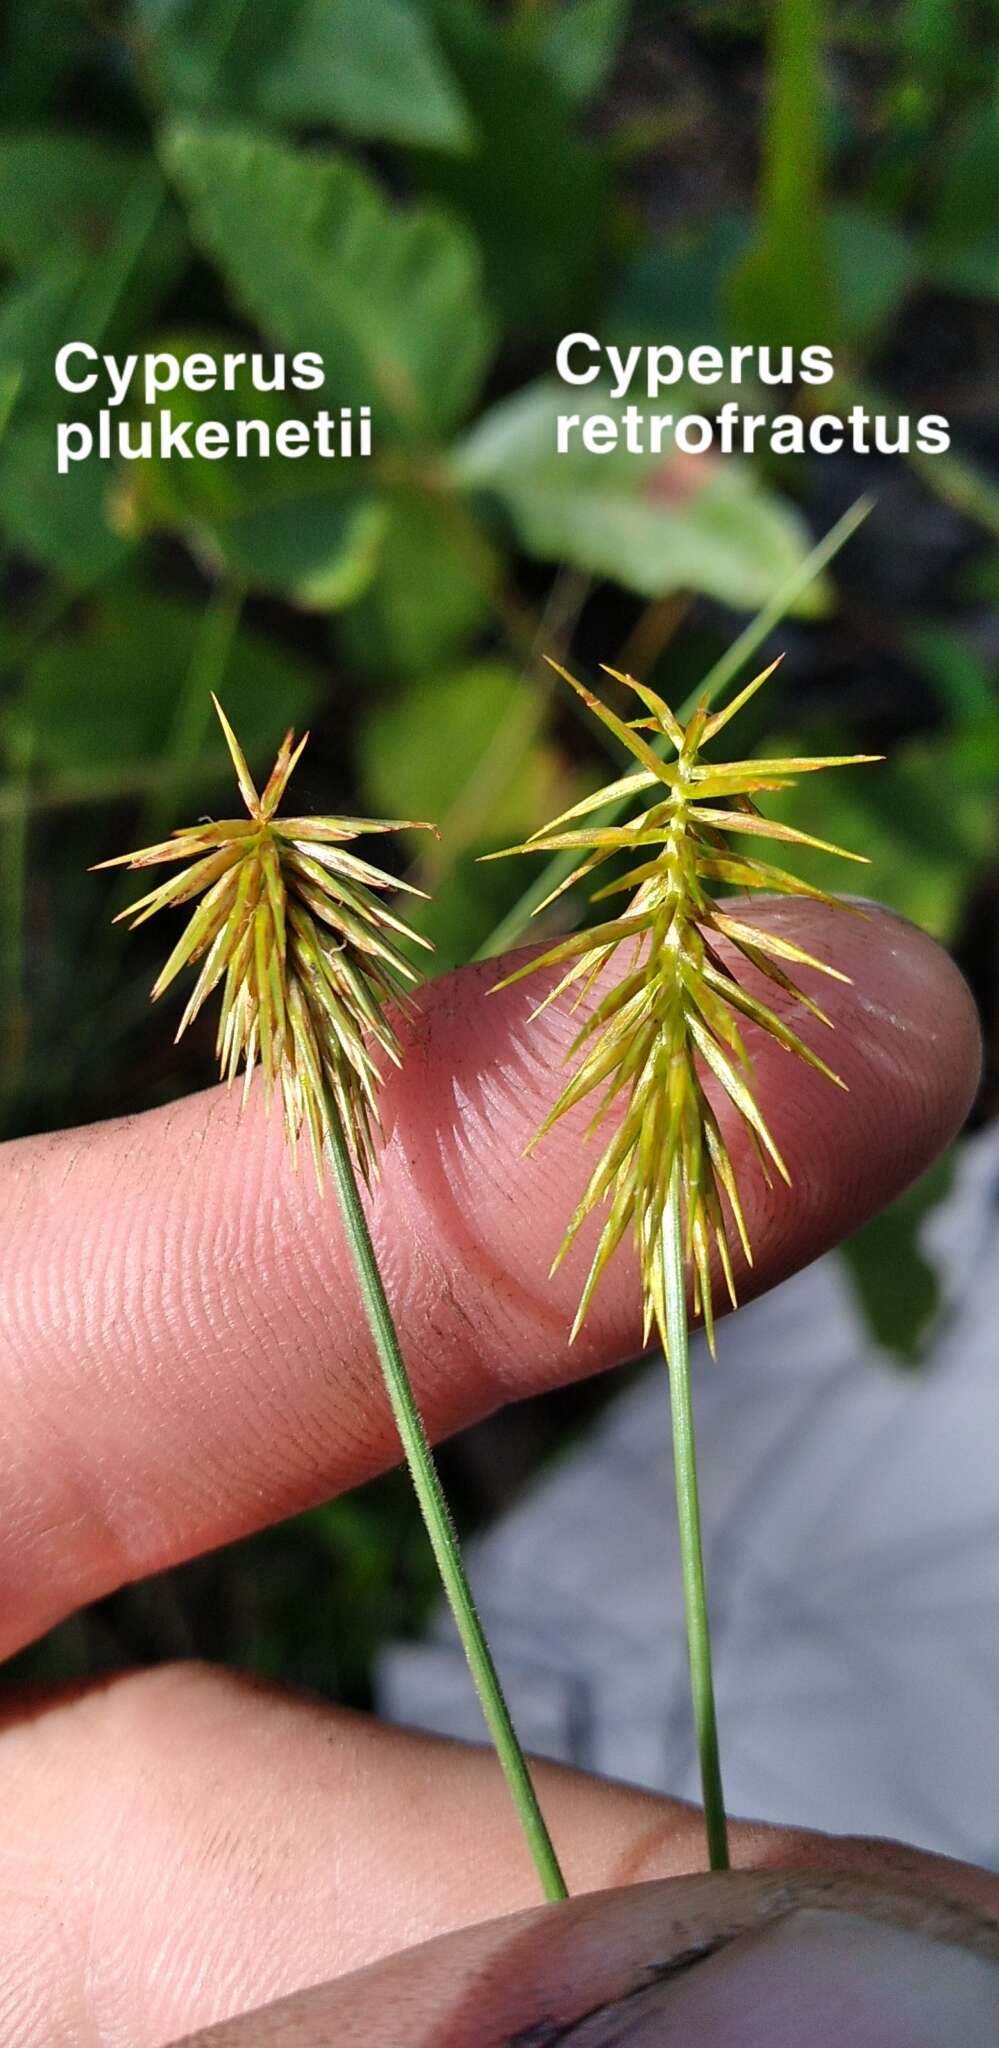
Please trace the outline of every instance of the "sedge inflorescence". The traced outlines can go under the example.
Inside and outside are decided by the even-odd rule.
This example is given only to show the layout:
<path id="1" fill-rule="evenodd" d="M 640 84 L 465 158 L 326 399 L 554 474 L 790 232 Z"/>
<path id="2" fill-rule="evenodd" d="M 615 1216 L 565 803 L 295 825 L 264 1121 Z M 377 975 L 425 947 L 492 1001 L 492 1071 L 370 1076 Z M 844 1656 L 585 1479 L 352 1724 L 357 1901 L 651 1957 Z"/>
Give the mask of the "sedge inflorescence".
<path id="1" fill-rule="evenodd" d="M 183 861 L 183 868 L 119 914 L 134 929 L 165 908 L 200 900 L 151 990 L 155 1000 L 189 964 L 202 963 L 178 1029 L 179 1039 L 219 984 L 223 984 L 216 1048 L 223 1078 L 231 1083 L 243 1065 L 246 1089 L 259 1065 L 267 1106 L 278 1088 L 293 1156 L 304 1126 L 322 1190 L 322 1150 L 331 1114 L 338 1116 L 364 1178 L 372 1176 L 379 1125 L 377 1049 L 396 1065 L 401 1051 L 386 1005 L 400 1000 L 420 976 L 397 941 L 430 944 L 385 906 L 385 892 L 419 892 L 347 850 L 360 835 L 433 828 L 412 821 L 281 815 L 278 808 L 308 739 L 286 734 L 265 787 L 258 793 L 234 733 L 217 699 L 213 698 L 248 816 L 179 827 L 168 840 L 100 864 L 140 869 Z"/>
<path id="2" fill-rule="evenodd" d="M 678 1183 L 694 1299 L 713 1349 L 711 1263 L 716 1253 L 730 1299 L 735 1306 L 734 1242 L 751 1264 L 751 1246 L 730 1153 L 702 1077 L 712 1075 L 740 1121 L 768 1181 L 789 1172 L 755 1096 L 743 1029 L 747 1022 L 841 1087 L 840 1078 L 781 1016 L 738 978 L 718 941 L 826 1027 L 832 1021 L 792 978 L 789 967 L 807 967 L 844 982 L 848 977 L 777 932 L 727 911 L 714 892 L 725 886 L 836 902 L 826 892 L 728 843 L 734 834 L 767 838 L 859 860 L 865 858 L 762 815 L 755 798 L 785 788 L 800 774 L 879 758 L 867 755 L 710 761 L 702 753 L 774 670 L 775 662 L 716 713 L 702 700 L 684 726 L 660 696 L 630 676 L 604 670 L 640 700 L 646 714 L 628 723 L 557 664 L 552 664 L 598 719 L 624 744 L 638 768 L 573 806 L 510 853 L 580 851 L 581 861 L 539 909 L 622 853 L 638 864 L 592 895 L 595 902 L 623 892 L 631 896 L 623 914 L 572 935 L 522 966 L 503 986 L 536 972 L 564 968 L 535 1015 L 572 989 L 581 1004 L 620 952 L 625 965 L 591 1009 L 568 1051 L 575 1067 L 534 1142 L 578 1103 L 597 1097 L 591 1134 L 619 1104 L 623 1112 L 591 1175 L 554 1263 L 558 1268 L 593 1210 L 608 1207 L 573 1325 L 575 1337 L 611 1255 L 630 1229 L 639 1255 L 647 1342 L 654 1323 L 667 1347 L 664 1224 L 671 1191 Z M 610 824 L 590 815 L 630 798 L 647 799 L 626 824 Z"/>

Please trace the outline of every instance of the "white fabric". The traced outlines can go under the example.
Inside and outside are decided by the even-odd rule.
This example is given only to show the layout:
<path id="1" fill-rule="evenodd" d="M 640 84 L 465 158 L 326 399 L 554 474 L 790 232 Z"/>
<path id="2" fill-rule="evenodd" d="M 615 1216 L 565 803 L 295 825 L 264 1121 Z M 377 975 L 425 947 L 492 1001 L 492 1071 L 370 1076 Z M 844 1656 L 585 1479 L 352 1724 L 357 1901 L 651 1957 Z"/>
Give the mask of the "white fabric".
<path id="1" fill-rule="evenodd" d="M 955 1190 L 929 1221 L 926 1244 L 943 1277 L 946 1304 L 924 1365 L 909 1372 L 871 1347 L 840 1261 L 827 1257 L 720 1327 L 717 1367 L 697 1348 L 695 1401 L 726 1802 L 731 1812 L 839 1831 L 889 1834 L 999 1868 L 999 1134 L 988 1134 L 965 1149 Z M 690 1798 L 697 1797 L 673 1508 L 666 1385 L 660 1363 L 612 1405 L 584 1447 L 540 1481 L 471 1551 L 472 1577 L 523 1740 L 535 1750 Z M 394 1646 L 381 1662 L 381 1707 L 390 1718 L 480 1740 L 482 1723 L 449 1623 L 441 1619 L 427 1644 Z"/>

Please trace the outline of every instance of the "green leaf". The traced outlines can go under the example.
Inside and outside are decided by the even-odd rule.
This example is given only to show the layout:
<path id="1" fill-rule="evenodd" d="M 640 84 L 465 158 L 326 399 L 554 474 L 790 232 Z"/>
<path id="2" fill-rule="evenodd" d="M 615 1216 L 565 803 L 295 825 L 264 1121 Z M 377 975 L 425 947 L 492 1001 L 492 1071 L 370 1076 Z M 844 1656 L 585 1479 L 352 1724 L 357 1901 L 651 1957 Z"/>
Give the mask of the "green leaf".
<path id="1" fill-rule="evenodd" d="M 911 238 L 894 224 L 857 206 L 835 208 L 829 222 L 830 256 L 835 282 L 839 334 L 851 343 L 870 343 L 895 316 L 918 279 L 918 266 Z"/>
<path id="2" fill-rule="evenodd" d="M 969 111 L 945 155 L 935 195 L 926 260 L 927 272 L 932 281 L 956 291 L 984 297 L 999 296 L 999 105 L 994 99 Z"/>
<path id="3" fill-rule="evenodd" d="M 895 33 L 898 37 L 908 65 L 932 92 L 939 91 L 952 67 L 960 61 L 968 30 L 967 10 L 962 0 L 903 0 Z"/>
<path id="4" fill-rule="evenodd" d="M 9 366 L 0 361 L 0 443 L 5 435 L 21 386 L 21 378 L 17 369 Z"/>
<path id="5" fill-rule="evenodd" d="M 271 338 L 287 347 L 321 351 L 337 403 L 372 404 L 375 437 L 395 434 L 417 443 L 448 431 L 467 413 L 477 395 L 491 349 L 490 326 L 483 311 L 475 248 L 459 225 L 428 209 L 393 210 L 367 172 L 336 154 L 305 154 L 244 129 L 210 129 L 193 124 L 174 129 L 165 146 L 166 162 L 187 200 L 195 234 L 221 271 L 236 298 Z"/>
<path id="6" fill-rule="evenodd" d="M 0 256 L 16 267 L 33 267 L 43 253 L 47 260 L 59 255 L 94 256 L 104 245 L 141 161 L 137 151 L 79 132 L 42 129 L 0 135 Z"/>
<path id="7" fill-rule="evenodd" d="M 543 734 L 544 700 L 509 663 L 490 659 L 409 682 L 370 712 L 360 731 L 360 762 L 365 803 L 384 812 L 390 797 L 408 815 L 439 819 L 443 835 L 427 880 L 432 900 L 407 912 L 416 928 L 433 941 L 440 969 L 470 958 L 507 907 L 517 884 L 503 864 L 477 865 L 475 855 L 499 843 L 522 837 L 579 791 Z M 414 835 L 413 853 L 424 862 L 428 855 L 426 838 Z"/>
<path id="8" fill-rule="evenodd" d="M 412 0 L 298 0 L 268 6 L 261 0 L 244 9 L 228 44 L 224 43 L 225 18 L 231 14 L 231 0 L 182 0 L 180 4 L 143 9 L 154 33 L 148 58 L 158 95 L 178 107 L 214 108 L 296 124 L 330 124 L 361 137 L 461 152 L 471 144 L 471 126 L 429 20 Z"/>
<path id="9" fill-rule="evenodd" d="M 993 848 L 996 824 L 995 782 L 999 747 L 999 722 L 994 718 L 989 729 L 974 728 L 965 746 L 961 733 L 911 741 L 897 748 L 888 763 L 839 772 L 836 776 L 803 778 L 796 788 L 768 798 L 768 810 L 782 821 L 832 842 L 863 851 L 871 861 L 868 885 L 878 897 L 946 943 L 953 934 L 974 875 Z M 834 892 L 845 887 L 844 864 L 827 855 L 802 854 L 801 870 L 807 879 Z M 769 736 L 763 748 L 767 755 L 795 750 L 805 742 L 800 730 L 792 742 L 785 736 Z M 819 751 L 825 751 L 828 735 L 822 734 Z"/>
<path id="10" fill-rule="evenodd" d="M 58 257 L 40 269 L 15 277 L 0 297 L 0 364 L 6 372 L 17 376 L 20 400 L 30 402 L 54 416 L 69 399 L 56 384 L 53 367 L 55 353 L 71 331 L 69 319 L 80 281 L 81 267 L 78 261 Z"/>
<path id="11" fill-rule="evenodd" d="M 605 82 L 623 37 L 630 11 L 630 0 L 566 0 L 556 10 L 548 9 L 541 15 L 542 29 L 538 50 L 543 62 L 569 99 L 585 103 L 597 94 Z"/>
<path id="12" fill-rule="evenodd" d="M 533 688 L 513 667 L 497 659 L 410 681 L 370 713 L 361 730 L 359 755 L 366 798 L 375 809 L 404 816 L 445 820 L 455 804 L 461 802 L 473 777 L 482 777 L 468 845 L 477 850 L 507 836 L 515 838 L 535 827 L 552 789 L 553 763 L 541 742 L 530 742 L 538 702 Z M 491 770 L 490 751 L 511 723 L 528 736 L 527 753 L 501 750 Z"/>
<path id="13" fill-rule="evenodd" d="M 482 622 L 487 609 L 482 577 L 494 571 L 494 564 L 483 564 L 483 576 L 477 575 L 453 537 L 438 499 L 401 488 L 384 501 L 386 524 L 376 573 L 360 602 L 342 616 L 337 638 L 357 667 L 379 673 L 416 673 L 452 661 Z"/>
<path id="14" fill-rule="evenodd" d="M 524 549 L 543 560 L 565 561 L 651 598 L 679 589 L 696 589 L 742 611 L 756 608 L 804 557 L 811 541 L 797 513 L 764 489 L 747 463 L 670 455 L 643 458 L 620 450 L 594 457 L 575 443 L 571 453 L 556 454 L 555 423 L 558 413 L 574 409 L 579 400 L 560 387 L 544 382 L 527 388 L 488 412 L 452 457 L 455 481 L 466 489 L 492 492 L 507 509 Z M 811 586 L 796 609 L 810 616 L 825 608 L 824 586 Z M 615 412 L 613 403 L 587 388 L 587 410 Z"/>
<path id="15" fill-rule="evenodd" d="M 991 664 L 958 629 L 940 624 L 918 623 L 910 628 L 906 636 L 908 651 L 931 682 L 943 707 L 956 725 L 980 731 L 996 719 L 994 678 Z"/>
<path id="16" fill-rule="evenodd" d="M 114 503 L 118 525 L 131 534 L 170 531 L 180 537 L 211 576 L 227 571 L 249 587 L 277 592 L 303 607 L 328 611 L 356 601 L 374 574 L 386 520 L 366 458 L 323 457 L 311 452 L 296 460 L 273 453 L 275 430 L 287 418 L 311 418 L 326 401 L 322 393 L 258 391 L 245 362 L 232 376 L 233 389 L 189 390 L 183 381 L 163 398 L 176 420 L 191 421 L 193 431 L 206 420 L 217 420 L 232 432 L 238 418 L 260 420 L 270 435 L 271 454 L 228 455 L 221 461 L 196 456 L 122 463 L 117 472 Z M 188 330 L 160 333 L 150 339 L 151 351 L 173 354 L 183 366 L 193 356 L 206 355 L 219 364 L 242 345 L 233 335 Z M 136 421 L 155 419 L 155 407 L 134 414 Z"/>
<path id="17" fill-rule="evenodd" d="M 714 214 L 703 227 L 678 230 L 644 247 L 620 277 L 603 329 L 609 340 L 624 346 L 661 343 L 665 337 L 685 352 L 701 344 L 723 345 L 727 339 L 724 302 L 728 277 L 747 247 L 751 224 L 746 216 L 730 212 Z"/>
<path id="18" fill-rule="evenodd" d="M 385 530 L 385 510 L 377 498 L 355 494 L 348 497 L 318 490 L 315 495 L 292 495 L 283 503 L 262 504 L 229 521 L 222 534 L 221 561 L 247 585 L 280 592 L 303 609 L 332 613 L 354 603 L 368 586 L 381 556 Z"/>
<path id="19" fill-rule="evenodd" d="M 608 210 L 609 182 L 605 161 L 598 149 L 578 132 L 576 112 L 540 59 L 518 47 L 498 16 L 453 6 L 441 9 L 440 26 L 443 45 L 471 113 L 478 146 L 465 158 L 419 157 L 421 184 L 439 195 L 472 227 L 484 252 L 488 291 L 508 327 L 533 345 L 577 320 L 592 319 L 594 303 L 603 292 L 610 263 Z"/>
<path id="20" fill-rule="evenodd" d="M 926 1341 L 943 1302 L 939 1274 L 922 1249 L 921 1236 L 924 1223 L 951 1188 L 954 1176 L 954 1153 L 950 1152 L 891 1206 L 839 1247 L 869 1332 L 876 1342 L 906 1366 L 918 1364 L 925 1350 Z"/>
<path id="21" fill-rule="evenodd" d="M 139 586 L 124 585 L 89 603 L 73 626 L 45 644 L 29 666 L 15 712 L 18 722 L 31 721 L 34 759 L 40 769 L 54 774 L 80 772 L 157 758 L 171 733 L 178 695 L 197 646 L 203 615 L 199 606 L 160 597 Z M 227 670 L 223 699 L 251 758 L 273 746 L 289 723 L 302 723 L 317 700 L 316 673 L 293 656 L 246 627 L 239 629 Z M 211 722 L 201 762 L 214 757 L 221 767 L 225 759 L 224 741 Z"/>
<path id="22" fill-rule="evenodd" d="M 964 118 L 944 156 L 937 180 L 933 210 L 933 230 L 945 242 L 974 242 L 987 230 L 994 234 L 997 226 L 997 189 L 999 185 L 999 91 L 984 104 L 973 107 Z"/>
<path id="23" fill-rule="evenodd" d="M 105 344 L 132 343 L 133 320 L 145 320 L 176 282 L 186 251 L 180 222 L 155 164 L 141 152 L 75 131 L 40 129 L 0 135 L 0 255 L 16 269 L 35 273 L 36 267 L 79 266 L 78 303 L 68 311 L 62 339 L 101 340 L 103 325 L 111 325 Z M 143 221 L 137 241 L 135 219 Z"/>
<path id="24" fill-rule="evenodd" d="M 72 464 L 64 477 L 57 474 L 54 425 L 21 420 L 15 415 L 0 448 L 0 521 L 7 538 L 17 550 L 66 576 L 71 583 L 83 586 L 104 575 L 127 557 L 128 543 L 112 528 L 108 514 L 109 466 L 94 459 Z"/>
<path id="25" fill-rule="evenodd" d="M 284 31 L 280 59 L 262 77 L 259 104 L 265 113 L 292 121 L 333 122 L 360 136 L 462 153 L 472 141 L 472 126 L 430 27 L 417 6 L 389 0 L 303 0 Z"/>

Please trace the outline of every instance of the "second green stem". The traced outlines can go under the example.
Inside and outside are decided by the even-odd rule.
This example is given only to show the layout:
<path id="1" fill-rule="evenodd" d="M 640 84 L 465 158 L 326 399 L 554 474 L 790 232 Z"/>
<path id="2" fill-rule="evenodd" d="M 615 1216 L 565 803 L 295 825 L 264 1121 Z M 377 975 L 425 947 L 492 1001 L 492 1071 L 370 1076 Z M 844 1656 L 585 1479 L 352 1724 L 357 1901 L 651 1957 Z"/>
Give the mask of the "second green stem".
<path id="1" fill-rule="evenodd" d="M 462 1562 L 458 1539 L 440 1482 L 427 1434 L 408 1378 L 395 1325 L 383 1285 L 339 1111 L 328 1087 L 325 1100 L 329 1134 L 328 1150 L 367 1320 L 376 1346 L 395 1419 L 430 1542 L 492 1740 L 547 1900 L 564 1900 L 568 1892 L 509 1711 Z"/>
<path id="2" fill-rule="evenodd" d="M 712 1871 L 729 1868 L 728 1838 L 721 1777 L 704 1572 L 691 1389 L 682 1207 L 679 1167 L 674 1164 L 663 1225 L 667 1349 L 677 1513 L 693 1710 L 699 1757 L 709 1863 Z"/>

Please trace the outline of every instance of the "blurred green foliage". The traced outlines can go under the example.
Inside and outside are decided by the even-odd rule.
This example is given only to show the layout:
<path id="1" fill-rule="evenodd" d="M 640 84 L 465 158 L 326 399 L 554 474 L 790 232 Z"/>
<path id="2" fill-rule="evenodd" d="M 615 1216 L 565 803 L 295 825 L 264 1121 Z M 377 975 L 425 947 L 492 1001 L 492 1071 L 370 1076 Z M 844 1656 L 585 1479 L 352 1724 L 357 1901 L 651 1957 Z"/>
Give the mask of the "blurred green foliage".
<path id="1" fill-rule="evenodd" d="M 693 0 L 671 11 L 613 0 L 495 6 L 462 0 L 13 0 L 0 25 L 0 744 L 0 1100 L 8 1133 L 148 1105 L 211 1075 L 207 1036 L 177 1056 L 144 1005 L 151 952 L 124 960 L 91 862 L 218 799 L 226 764 L 205 708 L 216 686 L 258 765 L 291 721 L 315 724 L 301 795 L 314 807 L 411 808 L 445 822 L 439 853 L 410 851 L 436 896 L 427 918 L 443 964 L 470 956 L 511 909 L 523 876 L 474 855 L 531 827 L 606 769 L 538 659 L 544 651 L 634 667 L 676 699 L 687 693 L 862 489 L 878 498 L 870 519 L 763 650 L 789 649 L 780 685 L 757 704 L 759 746 L 821 742 L 889 751 L 889 768 L 805 786 L 789 806 L 796 822 L 869 850 L 873 891 L 960 943 L 974 904 L 994 900 L 999 703 L 993 679 L 999 571 L 994 459 L 999 246 L 996 0 L 896 0 L 885 8 L 807 0 Z M 578 325 L 617 342 L 831 341 L 839 383 L 822 401 L 843 410 L 863 386 L 901 409 L 952 412 L 957 444 L 949 462 L 777 461 L 552 457 L 553 343 Z M 327 364 L 323 394 L 184 393 L 187 418 L 283 417 L 351 403 L 375 409 L 371 461 L 83 463 L 56 477 L 56 419 L 94 416 L 99 400 L 58 391 L 52 358 L 68 337 L 118 352 L 313 348 Z M 387 1573 L 357 1503 L 302 1526 L 300 1561 L 338 1547 L 365 1656 L 320 1680 L 361 1696 L 364 1659 L 385 1621 Z M 282 1619 L 268 1615 L 259 1661 L 281 1665 Z M 965 955 L 991 1018 L 991 967 Z M 915 1337 L 894 1312 L 884 1340 L 907 1353 Z M 744 404 L 787 407 L 788 393 L 741 390 Z"/>

